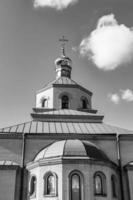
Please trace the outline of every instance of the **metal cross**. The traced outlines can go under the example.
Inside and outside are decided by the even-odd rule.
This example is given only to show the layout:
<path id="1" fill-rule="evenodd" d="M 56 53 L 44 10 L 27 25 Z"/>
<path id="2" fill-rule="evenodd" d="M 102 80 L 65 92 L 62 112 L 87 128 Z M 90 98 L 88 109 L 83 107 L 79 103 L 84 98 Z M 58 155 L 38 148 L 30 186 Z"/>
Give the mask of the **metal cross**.
<path id="1" fill-rule="evenodd" d="M 68 39 L 65 38 L 65 36 L 61 36 L 63 37 L 58 40 L 62 43 L 61 45 L 62 55 L 65 56 L 65 45 L 67 41 L 68 43 Z"/>

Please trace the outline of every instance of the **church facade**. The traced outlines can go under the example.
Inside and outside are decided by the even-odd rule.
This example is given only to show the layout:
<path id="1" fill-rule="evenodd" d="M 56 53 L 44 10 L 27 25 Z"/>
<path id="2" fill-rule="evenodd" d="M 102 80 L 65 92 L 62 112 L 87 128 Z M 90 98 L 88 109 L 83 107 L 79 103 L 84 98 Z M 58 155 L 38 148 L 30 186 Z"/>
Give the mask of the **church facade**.
<path id="1" fill-rule="evenodd" d="M 62 56 L 55 61 L 56 73 L 56 79 L 48 84 L 36 93 L 36 105 L 31 114 L 31 121 L 5 128 L 0 130 L 0 200 L 133 200 L 133 192 L 132 188 L 133 182 L 133 132 L 108 125 L 103 122 L 104 116 L 100 115 L 98 111 L 92 108 L 92 92 L 77 83 L 71 79 L 72 60 L 65 55 L 65 50 L 63 46 Z"/>

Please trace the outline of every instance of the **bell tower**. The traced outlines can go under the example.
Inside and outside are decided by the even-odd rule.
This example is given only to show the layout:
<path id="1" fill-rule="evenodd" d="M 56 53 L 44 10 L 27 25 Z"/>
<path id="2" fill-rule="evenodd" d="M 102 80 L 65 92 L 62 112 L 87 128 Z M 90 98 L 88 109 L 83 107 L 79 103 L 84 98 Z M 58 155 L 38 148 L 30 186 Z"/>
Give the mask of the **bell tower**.
<path id="1" fill-rule="evenodd" d="M 36 104 L 34 109 L 33 107 L 33 111 L 36 113 L 35 115 L 37 118 L 39 113 L 43 114 L 43 113 L 48 111 L 63 110 L 74 110 L 94 113 L 98 112 L 96 110 L 92 109 L 92 92 L 83 87 L 71 79 L 72 64 L 72 60 L 68 57 L 66 55 L 65 48 L 68 41 L 64 36 L 59 40 L 61 43 L 61 56 L 58 57 L 55 61 L 56 76 L 55 80 L 51 82 L 46 85 L 41 89 L 36 92 Z"/>

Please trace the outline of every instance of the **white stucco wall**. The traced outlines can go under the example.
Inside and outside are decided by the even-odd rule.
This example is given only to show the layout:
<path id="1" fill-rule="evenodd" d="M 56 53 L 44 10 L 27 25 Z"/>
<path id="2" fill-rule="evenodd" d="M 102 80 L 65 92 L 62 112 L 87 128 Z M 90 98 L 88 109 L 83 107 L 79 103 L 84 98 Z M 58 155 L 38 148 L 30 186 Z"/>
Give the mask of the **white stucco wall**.
<path id="1" fill-rule="evenodd" d="M 9 170 L 5 169 L 7 170 L 0 170 L 0 200 L 14 200 L 15 198 L 15 191 L 16 187 L 15 189 L 16 185 L 15 186 L 16 182 L 16 170 Z"/>
<path id="2" fill-rule="evenodd" d="M 133 188 L 132 190 L 133 182 L 133 170 L 128 170 L 128 174 L 127 172 L 128 175 L 129 187 L 130 194 L 129 195 L 131 200 L 133 199 Z"/>
<path id="3" fill-rule="evenodd" d="M 69 175 L 72 171 L 77 170 L 81 172 L 83 176 L 83 200 L 113 200 L 118 199 L 120 200 L 120 194 L 119 179 L 117 173 L 112 168 L 105 166 L 100 165 L 82 164 L 65 164 L 63 167 L 63 200 L 70 200 L 69 195 L 69 178 L 68 180 Z M 107 196 L 101 197 L 103 196 L 95 196 L 94 193 L 94 173 L 99 171 L 104 173 L 106 177 L 107 189 Z M 113 198 L 112 195 L 111 177 L 111 176 L 113 173 L 116 177 L 118 181 L 118 189 L 119 197 L 117 198 Z"/>
<path id="4" fill-rule="evenodd" d="M 45 97 L 48 101 L 47 107 L 45 108 L 53 108 L 53 88 L 49 88 L 51 89 L 48 89 L 44 91 L 40 92 L 36 94 L 36 106 L 37 108 L 41 108 L 42 104 L 41 106 L 42 99 L 45 99 Z"/>
<path id="5" fill-rule="evenodd" d="M 70 94 L 70 100 L 69 109 L 73 109 L 78 110 L 76 109 L 81 108 L 82 104 L 81 106 L 81 100 L 80 100 L 82 96 L 86 97 L 88 99 L 89 105 L 89 109 L 91 106 L 91 96 L 85 92 L 78 88 L 74 88 L 60 87 L 56 88 L 55 86 L 54 91 L 54 108 L 59 109 L 61 109 L 61 102 L 59 97 L 62 93 L 66 94 L 64 93 L 68 94 L 66 93 Z"/>
<path id="6" fill-rule="evenodd" d="M 120 188 L 119 177 L 116 171 L 112 168 L 108 166 L 98 164 L 82 163 L 84 164 L 79 163 L 78 165 L 77 161 L 73 164 L 61 164 L 38 166 L 37 168 L 30 170 L 31 174 L 36 175 L 37 179 L 37 183 L 36 194 L 35 198 L 31 198 L 29 199 L 36 200 L 48 200 L 52 198 L 54 200 L 70 200 L 70 193 L 69 176 L 72 171 L 76 171 L 80 172 L 83 178 L 82 180 L 81 178 L 82 192 L 82 200 L 119 200 L 121 199 L 120 194 Z M 52 172 L 56 174 L 58 178 L 58 195 L 55 197 L 45 196 L 44 193 L 44 177 L 47 172 Z M 107 195 L 105 196 L 98 196 L 100 195 L 95 196 L 94 191 L 94 174 L 97 172 L 103 172 L 106 177 Z M 117 179 L 117 185 L 118 197 L 113 198 L 112 195 L 111 175 L 115 175 Z"/>
<path id="7" fill-rule="evenodd" d="M 62 165 L 60 164 L 56 165 L 42 166 L 40 166 L 34 169 L 30 170 L 31 175 L 36 175 L 37 179 L 37 183 L 36 194 L 35 198 L 31 197 L 30 199 L 35 200 L 50 200 L 52 197 L 52 200 L 62 200 L 62 184 L 63 186 L 62 181 Z M 56 174 L 57 175 L 58 185 L 57 189 L 58 191 L 58 195 L 54 197 L 55 196 L 48 196 L 44 195 L 44 177 L 46 173 L 49 173 L 47 172 L 52 172 Z"/>

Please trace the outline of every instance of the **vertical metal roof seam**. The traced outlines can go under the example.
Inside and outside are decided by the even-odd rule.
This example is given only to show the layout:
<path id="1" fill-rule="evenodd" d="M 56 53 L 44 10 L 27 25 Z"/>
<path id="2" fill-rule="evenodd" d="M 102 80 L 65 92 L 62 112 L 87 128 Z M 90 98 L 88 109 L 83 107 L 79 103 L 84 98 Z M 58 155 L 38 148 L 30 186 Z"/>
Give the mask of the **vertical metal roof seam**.
<path id="1" fill-rule="evenodd" d="M 13 126 L 12 125 L 9 129 L 9 133 L 10 133 Z"/>
<path id="2" fill-rule="evenodd" d="M 38 120 L 36 123 L 36 133 L 38 133 Z"/>
<path id="3" fill-rule="evenodd" d="M 31 128 L 32 124 L 33 121 L 30 122 L 29 133 L 31 132 Z"/>
<path id="4" fill-rule="evenodd" d="M 97 123 L 91 123 L 91 126 L 95 133 L 99 133 L 99 131 L 100 131 Z"/>
<path id="5" fill-rule="evenodd" d="M 99 128 L 101 132 L 101 133 L 105 133 L 105 129 L 103 125 L 104 124 L 97 124 L 97 125 Z M 102 125 L 102 126 L 101 127 L 101 125 Z"/>
<path id="6" fill-rule="evenodd" d="M 67 123 L 61 122 L 60 121 L 61 125 L 63 134 L 64 133 L 69 133 L 69 129 L 67 125 Z M 64 123 L 67 129 L 67 131 L 65 131 Z"/>
<path id="7" fill-rule="evenodd" d="M 88 130 L 86 126 L 85 127 L 85 123 L 79 123 L 80 127 L 83 126 L 82 130 L 83 129 L 87 129 L 84 131 L 86 132 L 82 131 L 84 133 L 88 133 Z"/>
<path id="8" fill-rule="evenodd" d="M 79 123 L 74 123 L 72 122 L 73 127 L 75 131 L 75 133 L 78 133 L 78 131 L 75 126 Z M 79 129 L 80 129 L 80 128 L 79 127 Z"/>
<path id="9" fill-rule="evenodd" d="M 40 122 L 42 123 L 42 133 L 44 133 L 44 122 Z"/>
<path id="10" fill-rule="evenodd" d="M 66 125 L 68 129 L 70 135 L 70 133 L 71 133 L 67 122 L 66 121 Z"/>
<path id="11" fill-rule="evenodd" d="M 23 134 L 24 132 L 25 126 L 25 122 L 23 125 L 22 132 Z"/>
<path id="12" fill-rule="evenodd" d="M 62 134 L 63 132 L 63 131 L 61 122 L 59 122 L 61 131 Z"/>
<path id="13" fill-rule="evenodd" d="M 15 132 L 17 133 L 18 128 L 19 126 L 17 124 Z"/>
<path id="14" fill-rule="evenodd" d="M 63 134 L 63 129 L 61 121 L 60 123 L 59 121 L 61 129 L 61 133 Z"/>
<path id="15" fill-rule="evenodd" d="M 94 132 L 92 133 L 94 133 L 98 132 L 94 129 L 93 124 L 94 123 L 90 123 L 90 126 Z"/>
<path id="16" fill-rule="evenodd" d="M 76 124 L 72 122 L 72 125 L 75 133 L 77 133 L 77 131 L 74 124 Z"/>
<path id="17" fill-rule="evenodd" d="M 86 127 L 86 123 L 84 123 L 85 126 L 88 131 L 89 134 L 91 134 L 87 126 Z"/>
<path id="18" fill-rule="evenodd" d="M 50 123 L 46 123 L 48 124 L 48 131 L 50 135 Z"/>
<path id="19" fill-rule="evenodd" d="M 80 122 L 78 122 L 79 130 L 80 128 L 82 135 L 84 133 L 81 127 Z"/>
<path id="20" fill-rule="evenodd" d="M 57 131 L 56 124 L 54 121 L 53 124 L 55 131 L 56 135 L 58 132 Z"/>
<path id="21" fill-rule="evenodd" d="M 58 124 L 61 130 L 61 134 L 62 133 L 62 129 L 61 124 L 59 121 Z M 58 133 L 57 129 L 58 129 L 57 125 L 57 121 L 56 123 L 55 121 L 56 133 Z"/>

